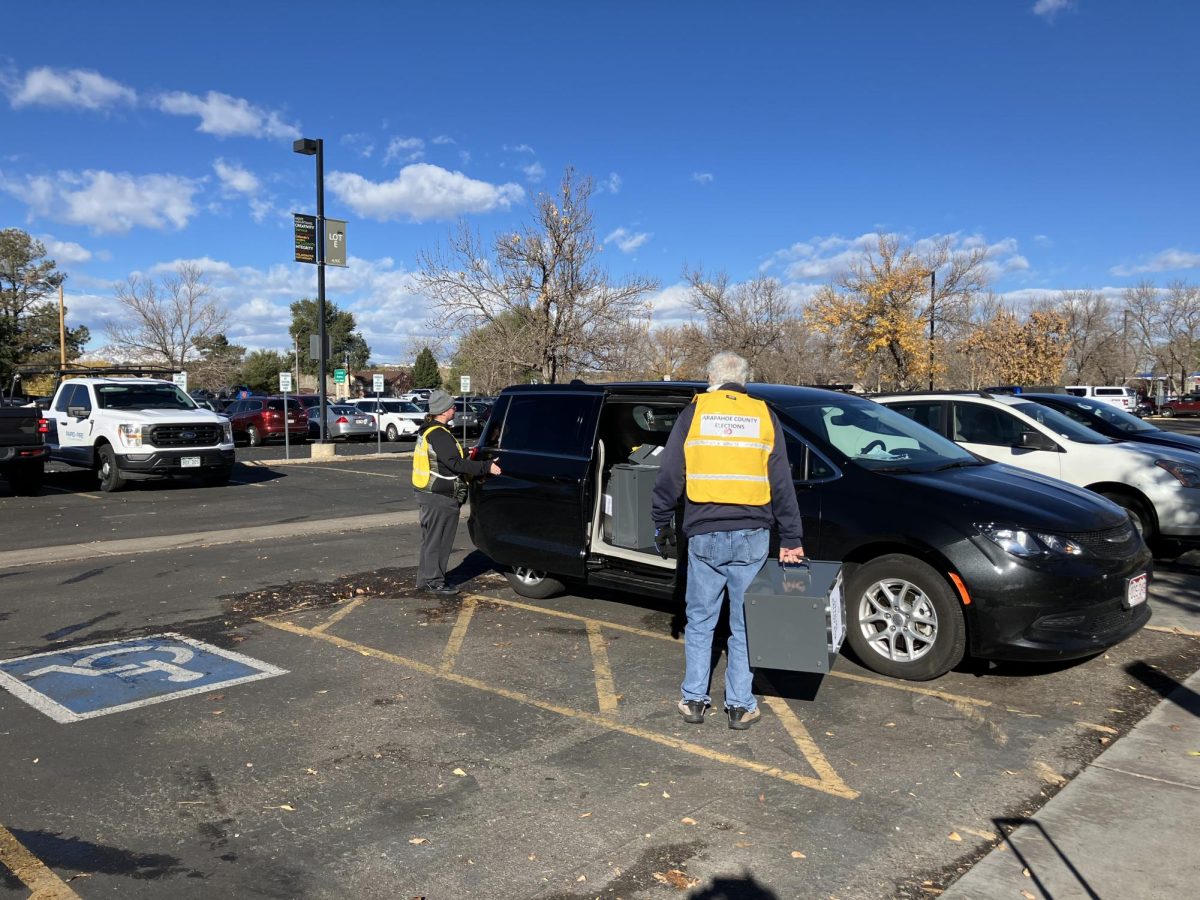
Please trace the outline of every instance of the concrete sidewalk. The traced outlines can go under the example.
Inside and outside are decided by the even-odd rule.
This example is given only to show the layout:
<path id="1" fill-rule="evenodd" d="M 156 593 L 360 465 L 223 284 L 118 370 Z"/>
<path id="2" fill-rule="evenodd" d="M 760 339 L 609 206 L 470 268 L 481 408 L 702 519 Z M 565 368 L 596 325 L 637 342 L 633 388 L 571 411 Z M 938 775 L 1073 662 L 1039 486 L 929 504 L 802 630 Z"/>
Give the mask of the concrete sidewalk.
<path id="1" fill-rule="evenodd" d="M 1091 763 L 1074 780 L 1029 819 L 995 821 L 1000 834 L 1017 825 L 1007 839 L 941 895 L 945 900 L 995 900 L 999 898 L 1052 898 L 1058 900 L 1109 898 L 1183 898 L 1200 894 L 1200 856 L 1193 851 L 1200 839 L 1200 671 L 1179 685 L 1146 664 L 1131 673 L 1164 698 L 1150 714 Z M 1194 635 L 1200 628 L 1200 609 L 1189 604 L 1181 609 L 1156 605 L 1152 625 Z"/>

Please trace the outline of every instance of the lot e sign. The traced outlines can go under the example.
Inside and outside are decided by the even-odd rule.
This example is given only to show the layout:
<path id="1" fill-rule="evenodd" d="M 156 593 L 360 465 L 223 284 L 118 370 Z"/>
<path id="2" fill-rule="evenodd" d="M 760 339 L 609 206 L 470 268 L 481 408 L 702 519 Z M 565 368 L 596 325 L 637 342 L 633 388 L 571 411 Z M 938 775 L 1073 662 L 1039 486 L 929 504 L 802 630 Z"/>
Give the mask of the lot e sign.
<path id="1" fill-rule="evenodd" d="M 280 675 L 287 671 L 235 652 L 172 633 L 158 635 L 36 654 L 0 662 L 0 686 L 60 723 L 69 723 Z"/>

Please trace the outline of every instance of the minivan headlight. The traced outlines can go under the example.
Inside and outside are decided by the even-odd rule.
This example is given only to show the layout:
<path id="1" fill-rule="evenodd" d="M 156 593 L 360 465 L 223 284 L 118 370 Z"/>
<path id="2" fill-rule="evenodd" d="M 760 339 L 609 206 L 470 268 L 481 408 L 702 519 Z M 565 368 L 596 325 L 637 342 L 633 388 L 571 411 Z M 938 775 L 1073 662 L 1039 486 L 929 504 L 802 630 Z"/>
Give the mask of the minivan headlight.
<path id="1" fill-rule="evenodd" d="M 1083 548 L 1076 542 L 1062 535 L 1028 530 L 995 523 L 983 523 L 976 526 L 981 533 L 1006 552 L 1023 559 L 1038 558 L 1053 556 L 1076 556 L 1084 554 Z"/>
<path id="2" fill-rule="evenodd" d="M 1170 459 L 1157 459 L 1155 464 L 1175 477 L 1182 486 L 1190 488 L 1200 487 L 1200 467 L 1191 464 Z"/>

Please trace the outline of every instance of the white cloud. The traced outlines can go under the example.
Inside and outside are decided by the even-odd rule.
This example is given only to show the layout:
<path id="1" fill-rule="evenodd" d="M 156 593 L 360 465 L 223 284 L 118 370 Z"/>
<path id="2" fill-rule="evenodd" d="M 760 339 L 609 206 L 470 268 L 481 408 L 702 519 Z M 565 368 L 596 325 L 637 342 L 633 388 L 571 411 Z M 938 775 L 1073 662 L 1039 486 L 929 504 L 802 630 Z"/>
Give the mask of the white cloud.
<path id="1" fill-rule="evenodd" d="M 249 201 L 251 211 L 251 215 L 255 222 L 261 223 L 274 212 L 275 208 L 272 202 L 257 198 L 251 198 Z"/>
<path id="2" fill-rule="evenodd" d="M 387 164 L 397 160 L 403 162 L 411 162 L 421 158 L 424 154 L 425 143 L 422 139 L 414 137 L 407 138 L 393 137 L 389 142 L 384 158 L 384 163 Z"/>
<path id="3" fill-rule="evenodd" d="M 93 257 L 93 253 L 77 243 L 57 240 L 49 236 L 42 236 L 40 239 L 48 254 L 57 264 L 77 264 L 90 261 Z"/>
<path id="4" fill-rule="evenodd" d="M 87 226 L 97 233 L 124 233 L 137 226 L 156 229 L 183 228 L 196 211 L 191 198 L 200 188 L 200 181 L 180 176 L 159 174 L 139 176 L 88 169 L 81 173 L 61 171 L 54 176 L 28 176 L 23 179 L 7 178 L 0 172 L 0 188 L 28 204 L 31 214 L 71 224 Z"/>
<path id="5" fill-rule="evenodd" d="M 1139 274 L 1200 268 L 1200 254 L 1172 248 L 1160 252 L 1139 264 L 1124 264 L 1112 267 L 1109 274 L 1120 276 L 1127 276 Z"/>
<path id="6" fill-rule="evenodd" d="M 464 150 L 459 152 L 460 161 L 464 166 L 470 164 L 472 158 L 471 151 Z"/>
<path id="7" fill-rule="evenodd" d="M 244 136 L 277 139 L 301 137 L 297 126 L 282 121 L 279 113 L 261 108 L 242 98 L 237 98 L 214 91 L 210 91 L 203 97 L 184 92 L 171 92 L 158 96 L 156 106 L 163 112 L 175 115 L 196 115 L 201 119 L 197 131 L 221 137 Z"/>
<path id="8" fill-rule="evenodd" d="M 66 70 L 40 67 L 31 70 L 20 80 L 7 85 L 11 105 L 15 108 L 39 105 L 101 110 L 121 105 L 131 105 L 137 102 L 137 95 L 134 90 L 93 71 L 77 69 Z"/>
<path id="9" fill-rule="evenodd" d="M 1036 0 L 1032 9 L 1033 14 L 1042 17 L 1048 21 L 1053 22 L 1058 13 L 1071 8 L 1075 6 L 1075 0 Z"/>
<path id="10" fill-rule="evenodd" d="M 364 133 L 351 133 L 344 135 L 341 139 L 342 146 L 346 146 L 363 158 L 369 158 L 373 154 L 375 147 L 373 139 L 368 135 Z"/>
<path id="11" fill-rule="evenodd" d="M 334 172 L 326 176 L 326 186 L 344 203 L 360 215 L 381 221 L 445 219 L 465 214 L 506 209 L 523 198 L 524 192 L 520 185 L 513 183 L 498 185 L 470 178 L 460 172 L 447 170 L 430 164 L 420 163 L 404 167 L 395 179 L 379 183 L 370 181 L 355 173 Z"/>
<path id="12" fill-rule="evenodd" d="M 622 184 L 621 176 L 617 173 L 613 172 L 608 177 L 597 182 L 597 193 L 608 193 L 615 194 L 619 192 Z"/>
<path id="13" fill-rule="evenodd" d="M 714 180 L 714 176 L 710 173 L 706 172 L 693 172 L 690 178 L 700 184 L 709 184 Z"/>
<path id="14" fill-rule="evenodd" d="M 632 253 L 642 246 L 652 237 L 651 233 L 630 231 L 623 227 L 619 227 L 612 232 L 602 241 L 605 245 L 613 243 L 624 253 L 628 254 Z"/>
<path id="15" fill-rule="evenodd" d="M 775 252 L 759 268 L 765 272 L 781 264 L 785 278 L 801 281 L 828 281 L 848 271 L 854 263 L 878 246 L 879 233 L 871 232 L 852 238 L 845 238 L 836 235 L 816 237 Z M 965 235 L 957 234 L 949 235 L 933 235 L 910 241 L 911 248 L 918 253 L 931 252 L 940 241 L 950 238 L 950 251 L 985 249 L 987 253 L 985 268 L 991 277 L 996 278 L 1012 273 L 1029 270 L 1030 265 L 1027 259 L 1018 252 L 1018 242 L 1013 237 L 990 243 L 979 234 Z"/>
<path id="16" fill-rule="evenodd" d="M 520 168 L 525 175 L 528 181 L 534 183 L 541 181 L 545 175 L 545 170 L 540 162 L 535 161 L 530 164 Z"/>
<path id="17" fill-rule="evenodd" d="M 438 135 L 433 138 L 431 142 L 436 145 L 455 144 L 456 142 L 453 138 L 447 135 Z"/>
<path id="18" fill-rule="evenodd" d="M 228 191 L 250 195 L 257 194 L 261 187 L 260 180 L 249 171 L 235 163 L 228 163 L 222 158 L 218 158 L 213 165 L 223 187 Z"/>
<path id="19" fill-rule="evenodd" d="M 535 154 L 534 148 L 526 144 L 512 145 L 502 145 L 502 150 L 510 152 L 520 153 Z"/>

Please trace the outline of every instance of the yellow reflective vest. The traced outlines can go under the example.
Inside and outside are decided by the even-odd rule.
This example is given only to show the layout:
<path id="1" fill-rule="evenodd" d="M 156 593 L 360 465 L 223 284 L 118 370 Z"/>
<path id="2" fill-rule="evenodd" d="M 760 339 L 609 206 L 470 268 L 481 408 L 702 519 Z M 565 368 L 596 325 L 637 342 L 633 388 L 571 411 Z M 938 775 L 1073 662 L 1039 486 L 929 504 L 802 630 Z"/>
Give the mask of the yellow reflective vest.
<path id="1" fill-rule="evenodd" d="M 766 403 L 738 391 L 719 390 L 696 395 L 694 415 L 684 445 L 687 497 L 693 503 L 723 503 L 756 506 L 768 504 L 771 499 L 768 464 L 775 438 L 773 422 Z"/>
<path id="2" fill-rule="evenodd" d="M 412 485 L 418 490 L 432 492 L 437 479 L 453 482 L 457 480 L 457 476 L 440 474 L 438 470 L 437 456 L 427 437 L 430 431 L 440 428 L 450 435 L 461 459 L 464 455 L 462 446 L 445 425 L 436 424 L 421 431 L 414 446 L 412 474 Z M 453 494 L 453 488 L 448 493 Z"/>

